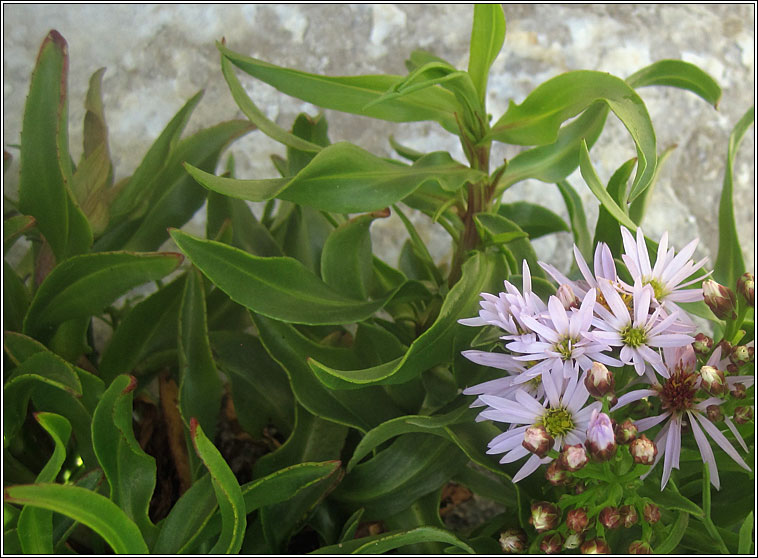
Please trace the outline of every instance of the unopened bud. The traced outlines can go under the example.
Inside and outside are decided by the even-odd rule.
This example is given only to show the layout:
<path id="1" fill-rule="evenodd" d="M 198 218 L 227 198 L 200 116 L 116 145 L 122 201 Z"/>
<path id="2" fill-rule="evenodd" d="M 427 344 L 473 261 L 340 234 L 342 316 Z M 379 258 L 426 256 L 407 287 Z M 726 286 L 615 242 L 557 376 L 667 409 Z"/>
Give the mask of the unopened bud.
<path id="1" fill-rule="evenodd" d="M 625 445 L 630 443 L 637 437 L 638 429 L 630 419 L 626 419 L 623 423 L 617 424 L 614 429 L 615 439 L 618 444 Z"/>
<path id="2" fill-rule="evenodd" d="M 560 552 L 562 548 L 563 544 L 563 538 L 560 533 L 554 532 L 544 537 L 540 543 L 540 548 L 544 553 L 549 554 L 554 554 Z"/>
<path id="3" fill-rule="evenodd" d="M 555 528 L 560 520 L 560 512 L 554 504 L 543 501 L 539 501 L 531 504 L 531 516 L 529 520 L 537 532 L 544 532 Z"/>
<path id="4" fill-rule="evenodd" d="M 628 551 L 629 554 L 652 554 L 652 547 L 647 543 L 641 540 L 637 540 L 632 542 L 629 546 Z"/>
<path id="5" fill-rule="evenodd" d="M 751 406 L 741 406 L 735 408 L 734 415 L 734 421 L 740 424 L 744 424 L 753 420 L 754 414 L 754 408 Z"/>
<path id="6" fill-rule="evenodd" d="M 501 533 L 499 540 L 503 552 L 509 554 L 522 554 L 526 550 L 527 544 L 527 537 L 525 532 L 518 528 L 509 528 Z"/>
<path id="7" fill-rule="evenodd" d="M 643 517 L 646 522 L 650 524 L 656 523 L 660 520 L 661 516 L 660 510 L 657 505 L 651 502 L 647 502 L 644 506 L 643 511 Z"/>
<path id="8" fill-rule="evenodd" d="M 724 372 L 712 366 L 705 365 L 700 368 L 701 386 L 703 389 L 712 395 L 717 396 L 723 394 L 727 387 Z"/>
<path id="9" fill-rule="evenodd" d="M 589 461 L 585 448 L 580 443 L 575 445 L 565 445 L 559 457 L 559 461 L 562 468 L 570 472 L 574 472 L 584 467 Z"/>
<path id="10" fill-rule="evenodd" d="M 735 375 L 738 373 L 739 369 L 736 365 L 730 362 L 727 366 L 726 368 L 725 375 L 729 374 L 730 375 Z"/>
<path id="11" fill-rule="evenodd" d="M 628 505 L 624 505 L 619 508 L 619 513 L 621 514 L 622 522 L 624 528 L 630 528 L 638 522 L 638 515 L 636 510 L 634 506 Z"/>
<path id="12" fill-rule="evenodd" d="M 584 382 L 586 388 L 590 394 L 597 398 L 602 398 L 606 395 L 613 392 L 614 388 L 614 374 L 608 370 L 606 366 L 598 362 L 593 362 L 591 369 L 587 373 Z"/>
<path id="13" fill-rule="evenodd" d="M 712 338 L 702 333 L 698 333 L 695 337 L 695 340 L 693 344 L 693 347 L 696 353 L 702 356 L 709 353 L 713 346 L 714 342 Z"/>
<path id="14" fill-rule="evenodd" d="M 737 280 L 737 291 L 743 298 L 750 307 L 754 307 L 754 278 L 752 273 L 746 272 Z"/>
<path id="15" fill-rule="evenodd" d="M 721 347 L 721 354 L 724 359 L 732 352 L 733 347 L 731 343 L 725 339 L 721 340 L 716 346 L 717 348 Z"/>
<path id="16" fill-rule="evenodd" d="M 608 529 L 615 529 L 620 527 L 623 522 L 619 509 L 613 506 L 608 506 L 603 508 L 598 516 L 598 518 L 602 525 Z"/>
<path id="17" fill-rule="evenodd" d="M 569 473 L 561 467 L 560 463 L 556 460 L 551 463 L 546 470 L 545 477 L 550 484 L 554 486 L 559 486 L 568 484 L 570 480 Z"/>
<path id="18" fill-rule="evenodd" d="M 657 452 L 657 448 L 654 442 L 650 440 L 643 434 L 642 434 L 631 443 L 629 449 L 635 463 L 646 465 L 651 465 L 654 463 Z"/>
<path id="19" fill-rule="evenodd" d="M 531 452 L 542 458 L 543 458 L 552 447 L 554 443 L 554 439 L 547 431 L 543 425 L 534 425 L 529 427 L 525 431 L 522 446 Z"/>
<path id="20" fill-rule="evenodd" d="M 586 508 L 576 508 L 567 512 L 566 521 L 566 525 L 569 530 L 578 533 L 583 532 L 587 527 L 589 523 L 589 519 Z"/>
<path id="21" fill-rule="evenodd" d="M 595 408 L 592 413 L 587 430 L 586 436 L 585 445 L 589 453 L 595 460 L 604 461 L 611 459 L 615 454 L 617 447 L 613 430 L 610 418 L 607 414 L 598 412 Z"/>
<path id="22" fill-rule="evenodd" d="M 716 423 L 723 421 L 724 415 L 719 405 L 710 405 L 706 407 L 706 413 L 708 418 L 711 422 Z"/>
<path id="23" fill-rule="evenodd" d="M 730 361 L 738 367 L 752 361 L 754 358 L 754 348 L 750 346 L 742 345 L 734 346 L 729 356 Z"/>
<path id="24" fill-rule="evenodd" d="M 582 533 L 578 533 L 574 532 L 568 534 L 563 544 L 563 548 L 567 550 L 572 550 L 578 548 L 582 543 L 584 539 L 584 535 Z"/>
<path id="25" fill-rule="evenodd" d="M 744 399 L 746 396 L 746 386 L 742 383 L 735 383 L 732 387 L 730 393 L 733 398 L 738 399 Z"/>
<path id="26" fill-rule="evenodd" d="M 703 282 L 703 293 L 705 302 L 714 314 L 721 319 L 735 319 L 736 298 L 734 292 L 729 288 L 719 284 L 709 279 Z"/>
<path id="27" fill-rule="evenodd" d="M 573 486 L 574 492 L 574 494 L 577 495 L 581 494 L 585 492 L 587 487 L 584 481 L 580 480 L 576 482 L 577 483 Z"/>
<path id="28" fill-rule="evenodd" d="M 582 544 L 580 550 L 582 554 L 610 554 L 611 552 L 610 547 L 604 539 L 598 538 L 594 538 L 586 541 Z"/>
<path id="29" fill-rule="evenodd" d="M 563 284 L 558 287 L 556 295 L 557 297 L 565 309 L 568 310 L 571 308 L 579 308 L 580 302 L 578 298 L 575 294 L 571 286 L 567 284 Z"/>

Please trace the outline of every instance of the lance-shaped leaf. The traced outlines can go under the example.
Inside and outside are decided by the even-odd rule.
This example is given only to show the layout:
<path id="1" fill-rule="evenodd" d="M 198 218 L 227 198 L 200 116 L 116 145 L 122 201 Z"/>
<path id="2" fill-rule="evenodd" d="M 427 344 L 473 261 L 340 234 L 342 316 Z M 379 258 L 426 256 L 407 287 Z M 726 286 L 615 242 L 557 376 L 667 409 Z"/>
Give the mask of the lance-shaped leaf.
<path id="1" fill-rule="evenodd" d="M 512 221 L 532 239 L 558 232 L 570 232 L 570 229 L 563 219 L 553 212 L 546 208 L 540 205 L 522 201 L 509 204 L 502 204 L 498 210 L 498 214 Z"/>
<path id="2" fill-rule="evenodd" d="M 179 313 L 178 340 L 178 350 L 180 375 L 179 390 L 179 408 L 184 419 L 189 424 L 190 417 L 194 417 L 207 432 L 214 433 L 220 408 L 223 388 L 212 355 L 208 338 L 205 296 L 202 277 L 196 270 L 192 269 L 188 273 Z"/>
<path id="3" fill-rule="evenodd" d="M 293 258 L 281 257 L 260 258 L 221 243 L 199 239 L 177 230 L 172 230 L 171 236 L 179 247 L 202 272 L 234 301 L 260 314 L 288 322 L 316 325 L 323 324 L 340 324 L 364 320 L 385 305 L 389 297 L 374 301 L 358 301 L 344 296 L 327 285 Z"/>
<path id="4" fill-rule="evenodd" d="M 362 386 L 371 385 L 404 383 L 419 376 L 422 372 L 440 363 L 452 361 L 451 345 L 456 328 L 461 327 L 456 320 L 473 315 L 480 292 L 494 290 L 494 285 L 504 274 L 500 259 L 478 251 L 464 263 L 461 280 L 450 290 L 433 325 L 414 341 L 404 356 L 377 366 L 356 370 L 339 370 L 319 362 L 317 358 L 309 358 L 308 363 L 316 376 L 323 384 L 331 389 L 354 389 Z"/>
<path id="5" fill-rule="evenodd" d="M 453 160 L 448 153 L 438 152 L 427 154 L 410 166 L 378 157 L 350 143 L 340 142 L 324 148 L 302 170 L 290 178 L 243 180 L 215 176 L 190 165 L 186 165 L 187 171 L 201 184 L 207 188 L 232 197 L 253 201 L 265 201 L 275 197 L 327 211 L 342 213 L 377 211 L 401 200 L 412 193 L 426 181 L 437 181 L 445 191 L 454 192 L 468 181 L 475 181 L 485 176 L 482 172 L 471 169 Z"/>
<path id="6" fill-rule="evenodd" d="M 525 232 L 514 222 L 499 214 L 478 213 L 474 217 L 476 225 L 481 237 L 511 254 L 515 260 L 515 266 L 510 270 L 514 274 L 522 274 L 522 263 L 524 259 L 528 264 L 532 278 L 546 278 L 545 273 L 537 263 L 537 258 L 533 247 L 529 241 Z"/>
<path id="7" fill-rule="evenodd" d="M 730 135 L 725 172 L 719 207 L 719 240 L 718 253 L 714 267 L 714 279 L 720 283 L 730 287 L 735 285 L 737 278 L 745 272 L 745 266 L 735 222 L 733 206 L 733 170 L 734 162 L 740 143 L 749 127 L 754 123 L 754 107 L 751 107 L 740 119 Z"/>
<path id="8" fill-rule="evenodd" d="M 6 253 L 9 250 L 17 239 L 23 234 L 32 228 L 37 223 L 33 216 L 26 215 L 18 215 L 5 219 L 3 223 L 3 248 Z"/>
<path id="9" fill-rule="evenodd" d="M 18 533 L 20 544 L 25 554 L 53 554 L 53 547 L 52 512 L 43 508 L 29 507 L 24 507 L 18 519 Z M 54 446 L 53 453 L 49 460 L 36 478 L 36 483 L 50 483 L 54 482 L 62 466 L 66 456 L 66 444 L 71 434 L 71 425 L 65 418 L 57 414 L 40 412 L 35 414 L 35 418 L 53 440 Z"/>
<path id="10" fill-rule="evenodd" d="M 32 301 L 24 321 L 24 331 L 34 337 L 52 330 L 53 326 L 74 318 L 85 317 L 97 314 L 105 307 L 130 289 L 148 281 L 160 279 L 175 269 L 181 263 L 182 255 L 173 253 L 149 253 L 145 254 L 121 252 L 87 254 L 74 257 L 56 266 L 39 287 Z"/>
<path id="11" fill-rule="evenodd" d="M 475 5 L 469 52 L 468 72 L 479 95 L 479 99 L 482 104 L 485 102 L 489 70 L 501 49 L 505 38 L 506 24 L 502 6 L 498 4 L 480 4 Z"/>
<path id="12" fill-rule="evenodd" d="M 573 187 L 567 181 L 559 181 L 556 184 L 566 205 L 573 235 L 575 243 L 587 261 L 592 256 L 592 241 L 587 224 L 587 220 L 581 199 Z"/>
<path id="13" fill-rule="evenodd" d="M 30 299 L 30 295 L 26 286 L 10 264 L 4 258 L 3 263 L 3 308 L 4 328 L 17 331 L 22 329 L 24 316 L 28 310 Z"/>
<path id="14" fill-rule="evenodd" d="M 669 554 L 675 551 L 685 533 L 689 520 L 689 514 L 680 510 L 674 523 L 669 528 L 668 534 L 664 540 L 660 542 L 654 550 L 655 554 Z"/>
<path id="15" fill-rule="evenodd" d="M 631 87 L 635 88 L 658 85 L 671 86 L 690 91 L 701 97 L 716 108 L 722 93 L 720 87 L 712 77 L 697 66 L 693 64 L 679 60 L 664 59 L 656 62 L 634 73 L 625 80 Z"/>
<path id="16" fill-rule="evenodd" d="M 104 496 L 80 486 L 43 483 L 34 485 L 19 485 L 6 487 L 4 491 L 5 501 L 22 505 L 30 505 L 54 511 L 65 515 L 87 526 L 100 535 L 116 554 L 148 554 L 148 548 L 137 526 L 116 504 Z"/>
<path id="17" fill-rule="evenodd" d="M 243 56 L 217 43 L 220 53 L 245 72 L 267 83 L 282 92 L 321 107 L 396 122 L 406 122 L 428 120 L 439 122 L 444 128 L 455 134 L 458 129 L 454 115 L 459 106 L 453 94 L 443 89 L 435 88 L 410 94 L 379 105 L 366 107 L 403 78 L 396 75 L 375 75 L 336 77 L 316 75 L 281 67 L 250 57 Z"/>
<path id="18" fill-rule="evenodd" d="M 629 85 L 619 78 L 606 73 L 593 71 L 574 71 L 557 76 L 540 85 L 519 106 L 512 102 L 504 115 L 495 123 L 488 138 L 519 145 L 545 145 L 556 141 L 561 124 L 566 120 L 580 113 L 598 101 L 606 103 L 628 130 L 637 147 L 638 167 L 630 195 L 631 200 L 641 194 L 649 184 L 656 165 L 656 140 L 651 120 L 642 100 Z"/>
<path id="19" fill-rule="evenodd" d="M 438 542 L 450 544 L 470 554 L 474 554 L 475 550 L 452 533 L 447 530 L 431 526 L 423 526 L 412 529 L 393 531 L 343 542 L 333 545 L 322 547 L 310 554 L 382 554 L 403 546 L 428 542 Z"/>
<path id="20" fill-rule="evenodd" d="M 145 540 L 152 541 L 157 534 L 157 529 L 148 516 L 148 510 L 156 482 L 156 460 L 142 450 L 134 435 L 132 423 L 132 407 L 133 391 L 137 386 L 136 378 L 122 375 L 114 380 L 103 395 L 92 419 L 93 442 L 96 454 L 110 487 L 110 498 L 139 528 Z"/>
<path id="21" fill-rule="evenodd" d="M 191 418 L 190 433 L 196 452 L 205 466 L 209 471 L 216 496 L 222 519 L 222 528 L 218 539 L 209 553 L 214 554 L 223 553 L 232 554 L 238 553 L 241 548 L 246 526 L 246 508 L 241 489 L 232 471 L 218 450 L 205 435 L 201 427 L 196 420 Z"/>
<path id="22" fill-rule="evenodd" d="M 72 172 L 68 146 L 67 97 L 68 49 L 65 39 L 53 29 L 44 40 L 39 52 L 35 69 L 33 73 L 23 119 L 21 138 L 19 200 L 19 211 L 35 218 L 39 229 L 45 237 L 57 258 L 61 260 L 71 255 L 86 251 L 92 241 L 92 233 L 86 218 L 74 201 L 70 192 Z"/>
<path id="23" fill-rule="evenodd" d="M 605 242 L 609 247 L 612 254 L 620 254 L 623 244 L 620 229 L 616 220 L 602 204 L 599 210 L 598 219 L 596 225 L 593 245 L 597 246 L 598 242 Z M 613 200 L 621 207 L 625 202 L 628 180 L 634 168 L 636 161 L 635 159 L 629 159 L 616 170 L 609 180 L 606 191 Z"/>

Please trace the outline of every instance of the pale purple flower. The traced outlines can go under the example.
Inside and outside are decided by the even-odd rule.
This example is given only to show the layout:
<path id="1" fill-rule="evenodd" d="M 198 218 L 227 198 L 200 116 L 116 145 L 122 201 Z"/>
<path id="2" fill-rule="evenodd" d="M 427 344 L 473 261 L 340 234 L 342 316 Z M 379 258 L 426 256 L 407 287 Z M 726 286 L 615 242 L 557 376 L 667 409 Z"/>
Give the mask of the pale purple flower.
<path id="1" fill-rule="evenodd" d="M 517 482 L 534 472 L 541 464 L 552 461 L 551 457 L 542 458 L 532 454 L 522 446 L 526 429 L 534 425 L 542 425 L 555 440 L 553 449 L 560 451 L 564 444 L 574 445 L 584 443 L 586 431 L 592 411 L 601 407 L 601 402 L 595 402 L 585 407 L 589 394 L 583 382 L 576 374 L 565 382 L 562 374 L 555 374 L 545 371 L 541 377 L 547 399 L 544 405 L 523 390 L 516 391 L 512 400 L 492 395 L 479 396 L 490 408 L 480 413 L 483 418 L 510 424 L 510 428 L 490 441 L 488 454 L 505 454 L 499 463 L 511 463 L 529 455 L 528 459 L 514 477 L 512 482 Z"/>
<path id="2" fill-rule="evenodd" d="M 573 248 L 576 263 L 584 279 L 576 281 L 572 281 L 551 265 L 543 262 L 538 262 L 541 267 L 560 285 L 569 285 L 579 298 L 583 298 L 590 289 L 598 287 L 597 278 L 605 278 L 613 283 L 617 283 L 617 274 L 613 257 L 607 244 L 600 242 L 596 247 L 594 255 L 594 276 L 587 265 L 581 253 L 575 244 Z"/>
<path id="3" fill-rule="evenodd" d="M 591 415 L 586 434 L 585 446 L 592 457 L 598 460 L 604 461 L 610 459 L 615 453 L 617 448 L 613 426 L 610 417 L 606 414 L 594 409 Z"/>

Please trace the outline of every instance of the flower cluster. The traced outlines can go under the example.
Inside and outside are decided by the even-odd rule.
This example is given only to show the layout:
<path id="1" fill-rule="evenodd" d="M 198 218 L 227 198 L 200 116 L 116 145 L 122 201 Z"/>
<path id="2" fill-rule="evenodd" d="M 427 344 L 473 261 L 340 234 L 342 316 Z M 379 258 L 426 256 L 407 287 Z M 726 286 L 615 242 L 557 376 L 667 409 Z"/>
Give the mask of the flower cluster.
<path id="1" fill-rule="evenodd" d="M 494 326 L 503 332 L 496 352 L 472 350 L 462 352 L 470 361 L 504 371 L 508 375 L 467 388 L 463 394 L 478 396 L 471 406 L 485 407 L 476 420 L 492 420 L 509 426 L 489 443 L 489 454 L 504 454 L 500 463 L 511 463 L 529 456 L 513 478 L 515 483 L 559 457 L 549 468 L 547 478 L 554 484 L 564 482 L 565 473 L 586 460 L 585 447 L 597 462 L 614 456 L 618 444 L 627 445 L 635 462 L 654 465 L 664 458 L 661 489 L 667 484 L 672 468 L 678 468 L 683 425 L 690 430 L 704 461 L 709 464 L 714 487 L 720 487 L 716 463 L 707 435 L 743 468 L 750 469 L 715 422 L 721 419 L 742 447 L 746 448 L 733 421 L 718 414 L 724 395 L 743 393 L 752 383 L 752 376 L 735 375 L 738 366 L 753 358 L 752 344 L 739 348 L 720 346 L 713 350 L 713 341 L 701 334 L 695 335 L 695 323 L 680 304 L 705 300 L 702 282 L 710 273 L 695 275 L 706 262 L 691 260 L 698 242 L 694 240 L 678 253 L 669 246 L 666 232 L 659 241 L 652 264 L 641 228 L 634 235 L 622 226 L 623 260 L 631 280 L 621 279 L 610 249 L 604 242 L 597 245 L 591 271 L 575 246 L 574 254 L 582 279 L 572 280 L 547 263 L 539 264 L 559 285 L 557 292 L 545 302 L 533 292 L 530 266 L 524 260 L 522 289 L 505 280 L 505 291 L 496 296 L 483 292 L 479 316 L 460 321 L 468 326 Z M 650 416 L 617 424 L 608 415 L 642 398 L 656 412 Z M 614 386 L 614 372 L 627 366 L 633 380 L 624 386 Z M 665 422 L 652 442 L 644 435 L 637 435 Z M 613 389 L 630 390 L 616 398 Z M 752 275 L 742 283 L 752 285 Z"/>

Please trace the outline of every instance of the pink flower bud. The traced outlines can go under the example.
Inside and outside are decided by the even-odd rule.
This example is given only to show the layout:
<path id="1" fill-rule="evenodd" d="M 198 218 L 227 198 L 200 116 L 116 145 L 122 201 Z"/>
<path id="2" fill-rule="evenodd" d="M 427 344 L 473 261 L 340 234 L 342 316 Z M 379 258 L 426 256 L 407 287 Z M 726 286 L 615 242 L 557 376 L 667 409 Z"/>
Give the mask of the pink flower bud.
<path id="1" fill-rule="evenodd" d="M 525 431 L 522 446 L 528 450 L 541 458 L 544 457 L 554 444 L 554 439 L 547 431 L 543 425 L 535 425 L 528 427 Z"/>
<path id="2" fill-rule="evenodd" d="M 560 463 L 556 460 L 551 463 L 546 470 L 545 477 L 552 486 L 559 486 L 568 484 L 570 480 L 568 472 L 561 467 Z"/>
<path id="3" fill-rule="evenodd" d="M 634 506 L 628 505 L 624 505 L 619 508 L 619 512 L 621 515 L 622 523 L 625 528 L 630 528 L 638 522 L 638 515 L 636 510 Z"/>
<path id="4" fill-rule="evenodd" d="M 616 425 L 614 429 L 615 439 L 618 444 L 625 445 L 631 443 L 636 438 L 638 429 L 630 419 L 626 419 L 623 423 Z"/>
<path id="5" fill-rule="evenodd" d="M 615 529 L 620 527 L 623 522 L 619 509 L 613 506 L 608 506 L 603 508 L 598 516 L 598 518 L 602 525 L 608 529 Z"/>
<path id="6" fill-rule="evenodd" d="M 527 537 L 525 532 L 518 528 L 509 528 L 501 533 L 499 540 L 503 552 L 509 554 L 522 554 L 526 550 L 527 544 Z"/>
<path id="7" fill-rule="evenodd" d="M 577 508 L 569 511 L 566 517 L 566 525 L 569 530 L 578 533 L 582 532 L 587 528 L 589 521 L 586 508 Z"/>
<path id="8" fill-rule="evenodd" d="M 651 502 L 647 502 L 644 506 L 643 511 L 643 518 L 647 523 L 652 524 L 657 523 L 660 519 L 661 515 L 660 510 L 657 505 Z"/>
<path id="9" fill-rule="evenodd" d="M 744 424 L 753 420 L 754 414 L 754 410 L 752 406 L 741 406 L 735 408 L 734 415 L 734 421 L 740 424 Z"/>
<path id="10" fill-rule="evenodd" d="M 564 445 L 563 449 L 558 460 L 562 468 L 570 472 L 574 472 L 584 467 L 587 463 L 589 459 L 585 449 L 580 443 L 575 445 Z"/>
<path id="11" fill-rule="evenodd" d="M 600 538 L 594 538 L 586 541 L 582 544 L 580 549 L 582 554 L 610 554 L 611 552 L 610 548 L 605 540 Z"/>
<path id="12" fill-rule="evenodd" d="M 531 516 L 529 520 L 537 532 L 544 532 L 555 528 L 560 520 L 560 511 L 554 504 L 543 501 L 539 501 L 531 504 Z"/>
<path id="13" fill-rule="evenodd" d="M 702 284 L 704 298 L 705 302 L 714 314 L 721 319 L 735 319 L 736 298 L 734 292 L 729 288 L 719 284 L 709 278 Z"/>
<path id="14" fill-rule="evenodd" d="M 727 387 L 724 372 L 714 367 L 705 365 L 700 368 L 701 388 L 703 389 L 712 395 L 717 396 L 723 394 Z"/>
<path id="15" fill-rule="evenodd" d="M 631 443 L 629 449 L 635 463 L 646 465 L 653 465 L 657 453 L 657 446 L 643 434 L 642 434 Z"/>
<path id="16" fill-rule="evenodd" d="M 587 430 L 586 436 L 585 445 L 589 453 L 595 460 L 604 461 L 611 459 L 615 453 L 617 448 L 615 440 L 615 436 L 610 418 L 607 414 L 598 412 L 595 408 L 592 413 Z"/>
<path id="17" fill-rule="evenodd" d="M 754 307 L 754 300 L 755 296 L 754 291 L 754 278 L 752 273 L 746 272 L 737 280 L 737 291 L 743 298 L 750 307 Z"/>
<path id="18" fill-rule="evenodd" d="M 544 537 L 540 543 L 540 548 L 544 553 L 549 554 L 554 554 L 560 552 L 562 548 L 563 544 L 563 539 L 559 532 L 554 532 Z"/>
<path id="19" fill-rule="evenodd" d="M 730 392 L 731 396 L 736 399 L 744 399 L 746 396 L 746 386 L 742 383 L 737 383 L 732 386 L 732 390 Z"/>
<path id="20" fill-rule="evenodd" d="M 750 362 L 754 359 L 754 348 L 749 346 L 743 345 L 740 345 L 733 347 L 731 354 L 729 356 L 730 361 L 737 366 L 741 366 Z"/>
<path id="21" fill-rule="evenodd" d="M 630 554 L 652 554 L 652 547 L 647 543 L 643 541 L 639 540 L 633 542 L 629 545 L 628 552 Z"/>
<path id="22" fill-rule="evenodd" d="M 706 413 L 708 418 L 711 422 L 716 423 L 723 421 L 724 415 L 719 405 L 710 405 L 706 407 Z"/>
<path id="23" fill-rule="evenodd" d="M 556 293 L 557 297 L 565 309 L 568 310 L 571 308 L 579 308 L 580 302 L 570 285 L 566 284 L 561 284 L 558 289 Z"/>
<path id="24" fill-rule="evenodd" d="M 698 333 L 695 338 L 693 345 L 695 352 L 701 356 L 709 353 L 713 346 L 714 342 L 712 338 L 702 333 Z"/>
<path id="25" fill-rule="evenodd" d="M 584 535 L 581 533 L 569 533 L 564 541 L 563 548 L 567 550 L 572 550 L 578 548 L 582 543 L 584 539 Z"/>
<path id="26" fill-rule="evenodd" d="M 584 382 L 585 386 L 591 395 L 597 398 L 601 398 L 608 394 L 613 392 L 614 386 L 614 374 L 608 370 L 606 366 L 598 362 L 593 362 L 591 369 L 586 374 Z"/>

